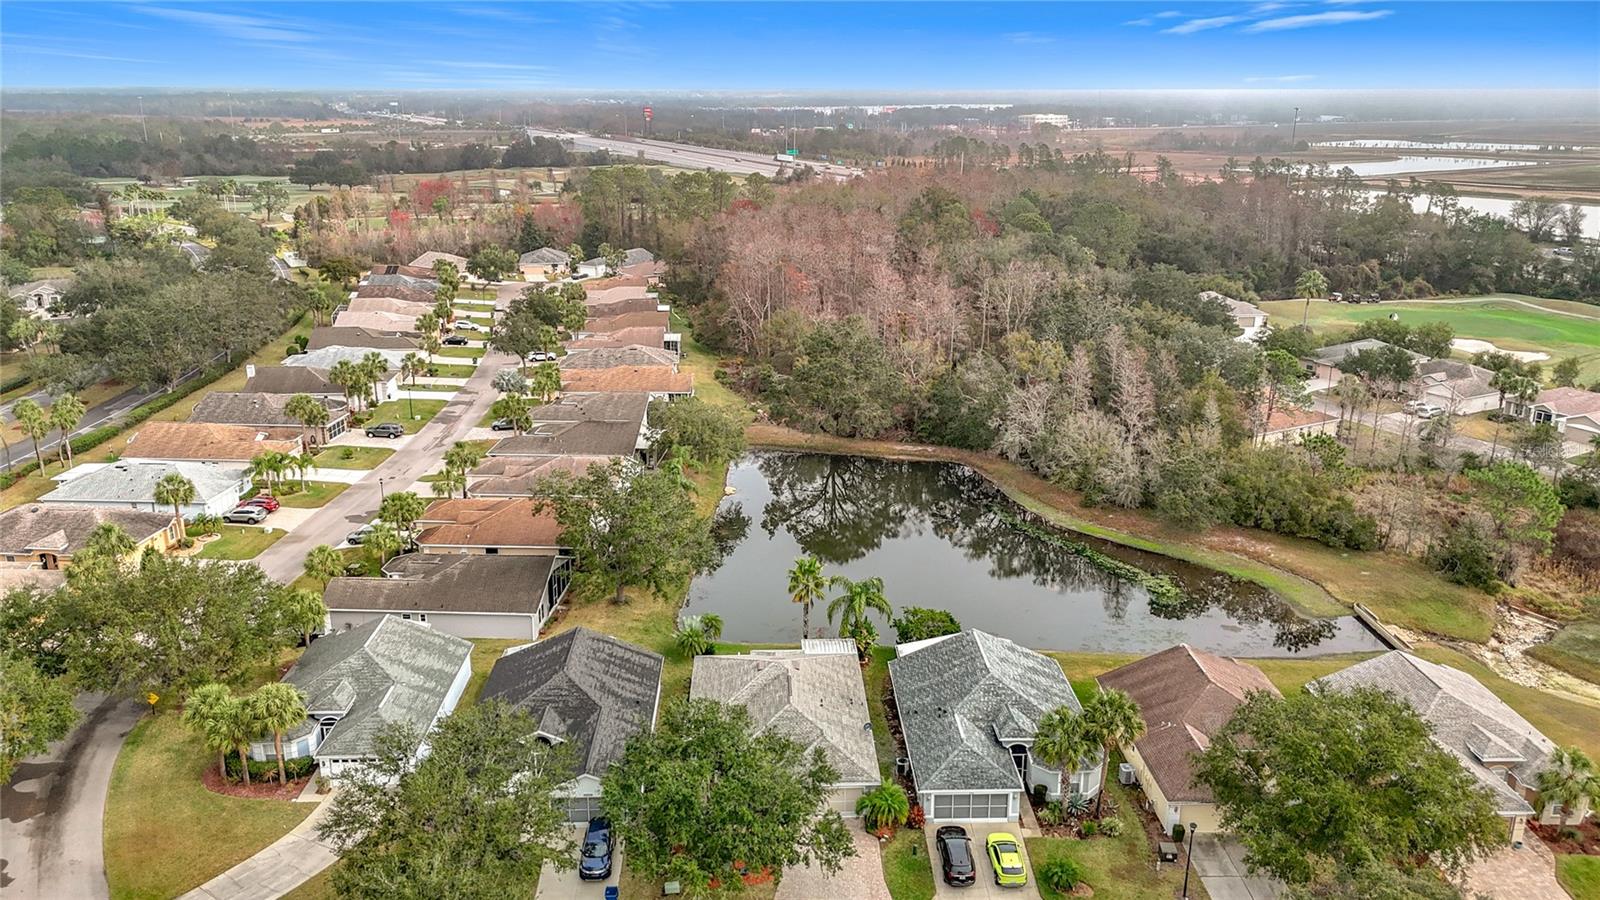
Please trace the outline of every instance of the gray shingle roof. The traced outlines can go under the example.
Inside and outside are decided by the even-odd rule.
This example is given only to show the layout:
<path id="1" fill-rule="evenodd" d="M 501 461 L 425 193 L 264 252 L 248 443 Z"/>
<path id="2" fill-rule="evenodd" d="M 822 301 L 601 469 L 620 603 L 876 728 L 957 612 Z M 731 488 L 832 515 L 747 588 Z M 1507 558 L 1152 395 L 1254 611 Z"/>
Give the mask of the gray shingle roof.
<path id="1" fill-rule="evenodd" d="M 408 351 L 397 349 L 382 349 L 367 347 L 328 346 L 287 357 L 281 362 L 282 366 L 307 366 L 330 369 L 339 361 L 346 360 L 359 365 L 368 353 L 376 353 L 387 361 L 390 375 L 399 370 L 401 362 Z"/>
<path id="2" fill-rule="evenodd" d="M 1534 811 L 1528 801 L 1501 776 L 1489 769 L 1485 761 L 1504 762 L 1520 783 L 1532 788 L 1539 772 L 1546 768 L 1555 744 L 1470 675 L 1459 670 L 1424 660 L 1403 651 L 1393 651 L 1320 678 L 1310 684 L 1313 690 L 1347 690 L 1362 686 L 1384 690 L 1411 706 L 1432 727 L 1434 741 L 1453 756 L 1493 794 L 1501 815 L 1528 815 Z"/>
<path id="3" fill-rule="evenodd" d="M 918 791 L 1021 790 L 1023 785 L 1007 747 L 1000 743 L 997 732 L 1031 728 L 1047 713 L 1062 706 L 1081 712 L 1081 705 L 1056 661 L 1008 640 L 979 631 L 967 631 L 923 645 L 889 662 L 896 704 Z"/>
<path id="4" fill-rule="evenodd" d="M 1336 365 L 1362 351 L 1375 351 L 1384 347 L 1395 346 L 1383 341 L 1369 338 L 1327 346 L 1313 352 L 1313 358 L 1316 362 L 1326 365 Z M 1427 357 L 1407 350 L 1403 351 L 1414 361 L 1424 361 Z"/>
<path id="5" fill-rule="evenodd" d="M 301 421 L 286 413 L 285 408 L 294 394 L 280 393 L 212 392 L 202 398 L 192 411 L 189 421 L 228 424 L 264 426 L 288 426 L 301 427 Z M 347 406 L 342 398 L 319 397 L 320 401 L 328 408 L 330 421 L 335 420 L 347 414 Z"/>
<path id="6" fill-rule="evenodd" d="M 329 610 L 380 610 L 394 612 L 488 612 L 536 615 L 555 556 L 420 554 L 396 556 L 383 569 L 390 578 L 334 577 L 326 586 L 324 601 Z"/>
<path id="7" fill-rule="evenodd" d="M 488 456 L 586 455 L 591 456 L 631 456 L 638 447 L 648 408 L 649 396 L 642 393 L 587 393 L 563 395 L 558 401 L 537 407 L 531 412 L 533 427 L 528 434 L 502 439 L 490 449 Z"/>
<path id="8" fill-rule="evenodd" d="M 376 735 L 391 723 L 408 723 L 422 733 L 446 710 L 442 709 L 453 682 L 471 653 L 472 644 L 419 623 L 385 615 L 347 631 L 327 635 L 313 642 L 283 680 L 303 689 L 310 713 L 342 713 L 342 717 L 322 742 L 315 754 L 326 757 L 371 757 Z"/>
<path id="9" fill-rule="evenodd" d="M 630 366 L 671 366 L 675 371 L 679 361 L 676 353 L 659 347 L 634 345 L 620 348 L 581 348 L 572 350 L 559 360 L 559 366 L 562 370 L 608 368 Z"/>
<path id="10" fill-rule="evenodd" d="M 408 351 L 417 349 L 419 340 L 401 334 L 360 327 L 321 326 L 313 329 L 307 344 L 307 351 L 337 346 Z"/>
<path id="11" fill-rule="evenodd" d="M 621 757 L 629 737 L 652 725 L 660 688 L 663 657 L 646 649 L 582 627 L 559 634 L 501 658 L 495 665 L 482 692 L 482 700 L 498 699 L 528 712 L 541 731 L 557 737 L 573 748 L 576 772 L 601 777 L 612 762 Z"/>
<path id="12" fill-rule="evenodd" d="M 839 784 L 877 784 L 881 776 L 873 740 L 860 665 L 853 649 L 847 654 L 805 654 L 800 651 L 772 652 L 734 656 L 699 656 L 694 659 L 690 696 L 743 705 L 749 712 L 759 733 L 772 732 L 792 739 L 809 751 L 813 748 L 822 748 L 830 764 L 840 773 Z"/>
<path id="13" fill-rule="evenodd" d="M 195 503 L 204 503 L 220 495 L 231 494 L 237 498 L 246 479 L 244 465 L 175 461 L 136 461 L 122 460 L 71 479 L 41 498 L 45 503 L 64 503 L 97 501 L 138 502 L 153 503 L 155 486 L 168 473 L 177 472 L 190 480 L 196 488 Z"/>
<path id="14" fill-rule="evenodd" d="M 535 265 L 558 266 L 567 265 L 570 259 L 569 253 L 552 247 L 543 247 L 520 255 L 519 260 L 519 265 Z"/>
<path id="15" fill-rule="evenodd" d="M 435 280 L 428 279 L 395 273 L 396 274 L 373 274 L 362 280 L 362 285 L 407 287 L 425 291 L 431 294 L 438 289 L 439 283 Z"/>
<path id="16" fill-rule="evenodd" d="M 328 369 L 314 366 L 266 366 L 255 368 L 255 374 L 248 378 L 244 387 L 244 393 L 293 394 L 297 393 L 318 394 L 343 394 L 343 389 L 329 380 Z"/>
<path id="17" fill-rule="evenodd" d="M 116 524 L 137 544 L 148 540 L 173 524 L 172 511 L 158 512 L 49 503 L 30 503 L 0 513 L 0 553 L 11 554 L 45 551 L 61 556 L 69 556 L 82 549 L 95 528 L 104 523 Z"/>

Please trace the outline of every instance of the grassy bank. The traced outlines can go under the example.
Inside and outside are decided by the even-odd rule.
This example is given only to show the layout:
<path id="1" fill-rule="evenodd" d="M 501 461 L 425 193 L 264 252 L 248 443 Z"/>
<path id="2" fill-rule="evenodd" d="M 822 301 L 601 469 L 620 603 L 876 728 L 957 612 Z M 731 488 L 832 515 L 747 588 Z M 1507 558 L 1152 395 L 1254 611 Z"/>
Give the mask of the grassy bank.
<path id="1" fill-rule="evenodd" d="M 1478 661 L 1449 648 L 1428 644 L 1417 647 L 1416 654 L 1423 658 L 1459 669 L 1471 675 L 1558 745 L 1579 747 L 1592 756 L 1600 756 L 1600 706 L 1536 688 L 1521 685 L 1503 678 Z"/>
<path id="2" fill-rule="evenodd" d="M 1585 622 L 1570 624 L 1561 629 L 1549 642 L 1536 646 L 1528 651 L 1529 655 L 1556 668 L 1593 683 L 1600 684 L 1600 623 Z"/>

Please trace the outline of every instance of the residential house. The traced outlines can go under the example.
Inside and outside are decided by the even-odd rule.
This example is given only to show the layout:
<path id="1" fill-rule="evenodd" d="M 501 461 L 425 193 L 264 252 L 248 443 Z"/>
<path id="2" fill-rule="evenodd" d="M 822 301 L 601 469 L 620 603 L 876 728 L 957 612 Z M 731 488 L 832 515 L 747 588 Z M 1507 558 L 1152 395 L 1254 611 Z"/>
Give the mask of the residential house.
<path id="1" fill-rule="evenodd" d="M 570 351 L 559 359 L 559 367 L 564 370 L 589 369 L 607 369 L 617 367 L 655 367 L 666 366 L 676 371 L 679 360 L 677 353 L 656 347 L 631 345 L 624 347 L 582 348 Z"/>
<path id="2" fill-rule="evenodd" d="M 654 272 L 655 257 L 650 251 L 640 248 L 633 248 L 625 251 L 623 262 L 616 272 L 624 274 L 632 274 L 638 272 Z M 586 278 L 602 278 L 612 274 L 603 257 L 596 257 L 583 261 L 578 265 L 576 274 Z"/>
<path id="3" fill-rule="evenodd" d="M 1338 418 L 1315 409 L 1281 408 L 1274 409 L 1264 424 L 1261 439 L 1263 443 L 1295 443 L 1301 436 L 1313 434 L 1336 434 Z"/>
<path id="4" fill-rule="evenodd" d="M 590 292 L 587 297 L 587 310 L 591 318 L 604 319 L 633 313 L 670 312 L 670 305 L 661 302 L 652 295 L 635 293 L 633 288 L 623 288 Z M 626 295 L 613 296 L 618 292 L 630 292 Z"/>
<path id="5" fill-rule="evenodd" d="M 433 301 L 412 301 L 389 296 L 359 296 L 347 302 L 346 313 L 369 313 L 374 312 L 387 313 L 418 318 L 425 314 L 432 312 L 434 305 Z"/>
<path id="6" fill-rule="evenodd" d="M 419 532 L 415 540 L 421 552 L 436 554 L 525 555 L 555 556 L 572 554 L 561 542 L 562 529 L 551 510 L 540 510 L 535 500 L 529 498 L 475 498 L 434 500 L 416 524 Z"/>
<path id="7" fill-rule="evenodd" d="M 430 268 L 400 265 L 384 265 L 375 267 L 360 280 L 360 284 L 409 287 L 424 290 L 431 294 L 439 287 L 436 275 Z"/>
<path id="8" fill-rule="evenodd" d="M 234 508 L 242 497 L 251 492 L 252 486 L 244 464 L 120 460 L 106 464 L 82 464 L 56 478 L 60 486 L 40 498 L 41 502 L 168 513 L 172 510 L 171 504 L 157 503 L 154 496 L 157 484 L 168 474 L 179 474 L 195 484 L 195 499 L 180 506 L 180 514 L 188 521 L 202 514 L 221 515 Z"/>
<path id="9" fill-rule="evenodd" d="M 867 704 L 861 668 L 853 646 L 831 647 L 832 642 L 805 641 L 800 650 L 763 650 L 744 655 L 695 656 L 689 696 L 745 706 L 751 717 L 755 734 L 776 734 L 797 742 L 807 754 L 820 749 L 840 777 L 833 783 L 828 804 L 844 816 L 853 816 L 860 796 L 882 781 Z"/>
<path id="10" fill-rule="evenodd" d="M 1228 310 L 1235 324 L 1243 332 L 1234 339 L 1243 342 L 1253 341 L 1267 330 L 1268 313 L 1253 304 L 1227 296 L 1215 291 L 1207 290 L 1198 294 L 1201 300 L 1223 304 Z"/>
<path id="11" fill-rule="evenodd" d="M 247 363 L 244 393 L 283 394 L 307 394 L 318 397 L 344 397 L 344 389 L 329 379 L 329 369 L 315 366 L 258 366 Z"/>
<path id="12" fill-rule="evenodd" d="M 358 310 L 345 310 L 337 314 L 333 320 L 335 327 L 346 328 L 358 328 L 416 336 L 421 334 L 417 322 L 421 315 L 411 315 L 386 311 Z"/>
<path id="13" fill-rule="evenodd" d="M 532 497 L 542 479 L 557 472 L 566 472 L 575 476 L 582 476 L 592 464 L 607 464 L 614 457 L 599 455 L 545 455 L 541 456 L 503 456 L 486 458 L 469 473 L 468 496 L 474 498 L 501 498 Z"/>
<path id="14" fill-rule="evenodd" d="M 71 279 L 44 279 L 24 283 L 8 288 L 8 296 L 16 303 L 22 314 L 35 318 L 49 318 L 57 315 L 62 297 L 71 283 Z"/>
<path id="15" fill-rule="evenodd" d="M 202 397 L 191 413 L 190 422 L 249 426 L 261 430 L 270 437 L 283 439 L 300 438 L 306 430 L 304 425 L 286 411 L 293 394 L 230 392 L 211 392 Z M 310 430 L 313 445 L 321 446 L 343 434 L 350 426 L 350 409 L 342 398 L 321 396 L 317 398 L 328 409 L 328 422 Z"/>
<path id="16" fill-rule="evenodd" d="M 183 461 L 247 463 L 260 454 L 270 452 L 297 455 L 304 449 L 301 436 L 276 439 L 251 426 L 192 422 L 145 422 L 127 440 L 121 459 L 144 461 Z"/>
<path id="17" fill-rule="evenodd" d="M 312 330 L 306 348 L 307 352 L 332 347 L 350 347 L 366 349 L 409 351 L 417 350 L 419 346 L 417 338 L 398 331 L 388 331 L 363 327 L 340 327 L 331 325 L 317 327 Z"/>
<path id="18" fill-rule="evenodd" d="M 897 646 L 897 657 L 889 662 L 895 704 L 904 737 L 917 800 L 930 820 L 1016 821 L 1020 816 L 1025 793 L 1042 784 L 1049 799 L 1059 799 L 1064 792 L 1094 796 L 1099 791 L 1101 759 L 1098 755 L 1079 769 L 1063 773 L 1031 754 L 1039 722 L 1047 714 L 1062 707 L 1079 714 L 1083 708 L 1057 662 L 1009 640 L 976 630 Z"/>
<path id="19" fill-rule="evenodd" d="M 565 394 L 551 403 L 534 408 L 531 412 L 532 427 L 528 433 L 499 440 L 487 453 L 488 457 L 546 457 L 554 455 L 613 457 L 636 457 L 647 451 L 653 438 L 647 419 L 650 398 L 646 393 L 626 393 Z"/>
<path id="20" fill-rule="evenodd" d="M 385 578 L 337 577 L 330 580 L 323 595 L 331 631 L 357 627 L 379 617 L 396 616 L 463 638 L 533 639 L 563 599 L 571 579 L 571 557 L 455 555 L 412 553 L 398 556 L 384 566 Z"/>
<path id="21" fill-rule="evenodd" d="M 375 394 L 377 402 L 384 402 L 395 398 L 401 389 L 400 380 L 403 360 L 410 351 L 361 347 L 326 347 L 287 357 L 281 362 L 283 367 L 307 367 L 329 373 L 340 361 L 347 361 L 355 365 L 362 365 L 370 353 L 376 353 L 385 360 L 387 367 L 375 383 Z"/>
<path id="22" fill-rule="evenodd" d="M 663 657 L 649 650 L 581 626 L 508 653 L 497 661 L 482 691 L 481 701 L 499 700 L 528 713 L 535 724 L 537 740 L 570 748 L 576 776 L 555 793 L 565 801 L 568 822 L 582 823 L 602 813 L 601 780 L 611 764 L 620 759 L 630 737 L 653 728 L 660 698 Z"/>
<path id="23" fill-rule="evenodd" d="M 565 343 L 566 349 L 619 348 L 633 346 L 657 347 L 667 349 L 675 354 L 681 351 L 681 335 L 669 332 L 665 329 L 657 326 L 641 326 L 621 329 L 608 335 L 576 338 Z"/>
<path id="24" fill-rule="evenodd" d="M 681 334 L 671 331 L 670 312 L 656 310 L 623 313 L 603 318 L 591 317 L 573 337 L 579 340 L 587 339 L 620 340 L 626 335 L 643 336 L 660 328 L 661 336 L 659 341 L 646 338 L 635 342 L 648 346 L 659 346 L 674 352 L 681 352 Z"/>
<path id="25" fill-rule="evenodd" d="M 458 272 L 465 276 L 468 259 L 460 255 L 436 251 L 426 251 L 408 264 L 411 269 L 421 269 L 432 272 L 436 262 L 443 261 L 448 262 L 455 266 Z"/>
<path id="26" fill-rule="evenodd" d="M 1600 393 L 1573 387 L 1558 387 L 1541 391 L 1531 403 L 1523 404 L 1512 398 L 1507 398 L 1506 411 L 1533 424 L 1551 424 L 1568 443 L 1586 444 L 1600 433 Z"/>
<path id="27" fill-rule="evenodd" d="M 518 271 L 526 281 L 546 281 L 551 274 L 560 275 L 565 274 L 571 257 L 564 251 L 551 247 L 543 247 L 538 249 L 521 254 L 518 261 Z"/>
<path id="28" fill-rule="evenodd" d="M 1164 832 L 1171 834 L 1174 824 L 1197 825 L 1207 834 L 1220 830 L 1220 815 L 1210 788 L 1194 781 L 1193 757 L 1207 748 L 1211 738 L 1254 691 L 1278 695 L 1277 689 L 1257 667 L 1236 659 L 1215 655 L 1181 644 L 1103 674 L 1096 679 L 1103 690 L 1123 690 L 1138 705 L 1146 726 L 1145 735 L 1121 748 Z"/>
<path id="29" fill-rule="evenodd" d="M 694 379 L 692 373 L 676 371 L 676 366 L 618 366 L 601 369 L 562 369 L 562 391 L 577 393 L 643 393 L 654 399 L 678 399 L 694 396 Z"/>
<path id="30" fill-rule="evenodd" d="M 1341 380 L 1345 374 L 1340 368 L 1341 363 L 1363 351 L 1373 351 L 1394 345 L 1376 339 L 1364 339 L 1327 346 L 1315 351 L 1309 359 L 1303 360 L 1307 369 L 1307 373 L 1312 379 L 1334 384 Z M 1416 363 L 1426 362 L 1428 358 L 1420 354 L 1407 350 L 1405 353 Z"/>
<path id="31" fill-rule="evenodd" d="M 109 524 L 119 527 L 134 543 L 130 556 L 136 558 L 150 547 L 163 554 L 181 542 L 184 534 L 169 507 L 165 512 L 95 506 L 84 506 L 54 503 L 28 503 L 0 513 L 0 568 L 36 568 L 49 571 L 60 569 L 85 547 L 89 538 L 100 525 Z"/>
<path id="32" fill-rule="evenodd" d="M 379 616 L 355 628 L 327 634 L 312 643 L 282 680 L 304 692 L 308 714 L 306 720 L 283 736 L 285 758 L 314 757 L 321 773 L 336 784 L 377 757 L 377 737 L 391 725 L 410 725 L 419 737 L 414 756 L 420 760 L 428 751 L 427 733 L 455 709 L 471 677 L 472 643 L 415 621 L 406 621 L 394 616 Z M 251 743 L 250 757 L 259 761 L 276 759 L 274 736 L 265 734 Z"/>
<path id="33" fill-rule="evenodd" d="M 358 300 L 390 299 L 415 305 L 421 305 L 430 311 L 436 302 L 435 294 L 429 291 L 396 285 L 379 285 L 363 284 L 357 286 L 348 299 L 352 303 Z"/>
<path id="34" fill-rule="evenodd" d="M 1507 821 L 1508 838 L 1516 845 L 1523 841 L 1526 818 L 1534 815 L 1537 776 L 1548 766 L 1555 744 L 1468 673 L 1425 660 L 1398 649 L 1312 681 L 1306 688 L 1315 692 L 1340 691 L 1364 687 L 1386 691 L 1413 708 L 1431 728 L 1433 741 L 1473 776 L 1493 798 L 1498 814 Z M 1560 811 L 1547 807 L 1543 812 L 1552 822 Z M 1580 820 L 1589 810 L 1579 809 L 1574 820 Z"/>
<path id="35" fill-rule="evenodd" d="M 1441 358 L 1419 363 L 1416 368 L 1416 376 L 1408 387 L 1416 398 L 1436 405 L 1455 415 L 1468 415 L 1495 410 L 1500 401 L 1499 390 L 1491 385 L 1495 373 L 1463 361 Z"/>

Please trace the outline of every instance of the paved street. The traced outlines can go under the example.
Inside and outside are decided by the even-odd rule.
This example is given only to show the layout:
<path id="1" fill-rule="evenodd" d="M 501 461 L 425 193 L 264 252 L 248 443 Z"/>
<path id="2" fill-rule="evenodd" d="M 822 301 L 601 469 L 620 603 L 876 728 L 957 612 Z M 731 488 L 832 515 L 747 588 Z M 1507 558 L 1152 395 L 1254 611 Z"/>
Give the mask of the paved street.
<path id="1" fill-rule="evenodd" d="M 139 703 L 84 693 L 74 702 L 83 716 L 77 728 L 64 740 L 53 745 L 45 754 L 20 762 L 9 784 L 0 789 L 0 889 L 8 900 L 67 898 L 90 900 L 109 897 L 104 868 L 102 828 L 106 795 L 114 762 L 124 739 L 143 713 Z"/>
<path id="2" fill-rule="evenodd" d="M 71 433 L 75 436 L 84 433 L 97 427 L 112 418 L 160 394 L 160 390 L 147 391 L 133 388 L 95 406 L 87 411 L 78 428 Z M 7 439 L 10 443 L 10 461 L 0 457 L 0 470 L 8 469 L 13 464 L 20 465 L 34 458 L 34 442 L 29 438 L 13 430 L 11 404 L 7 404 L 4 408 L 0 408 L 0 418 L 4 419 Z M 52 432 L 41 445 L 40 450 L 48 460 L 59 442 L 59 436 Z M 41 406 L 48 406 L 50 399 L 46 396 L 33 396 Z"/>
<path id="3" fill-rule="evenodd" d="M 402 440 L 379 444 L 395 447 L 396 452 L 279 541 L 255 559 L 270 577 L 287 584 L 301 574 L 305 555 L 318 544 L 339 545 L 350 531 L 374 517 L 380 503 L 380 478 L 383 492 L 406 489 L 430 470 L 453 442 L 467 439 L 480 419 L 487 413 L 497 396 L 491 385 L 494 374 L 502 368 L 516 364 L 515 356 L 493 352 L 443 409 L 416 434 Z"/>
<path id="4" fill-rule="evenodd" d="M 1201 834 L 1194 839 L 1193 856 L 1193 874 L 1198 875 L 1212 900 L 1275 900 L 1282 895 L 1282 886 L 1269 878 L 1250 875 L 1244 863 L 1244 849 L 1235 842 L 1222 840 L 1215 835 Z"/>

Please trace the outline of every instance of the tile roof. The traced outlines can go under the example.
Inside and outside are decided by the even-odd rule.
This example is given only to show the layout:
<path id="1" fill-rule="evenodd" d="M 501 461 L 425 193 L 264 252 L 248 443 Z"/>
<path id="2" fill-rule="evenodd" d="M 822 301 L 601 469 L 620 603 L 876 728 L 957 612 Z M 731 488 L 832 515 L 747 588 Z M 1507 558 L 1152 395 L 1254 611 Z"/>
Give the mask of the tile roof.
<path id="1" fill-rule="evenodd" d="M 562 369 L 563 390 L 574 392 L 633 392 L 693 394 L 693 373 L 675 371 L 672 366 L 617 366 L 603 369 Z"/>
<path id="2" fill-rule="evenodd" d="M 732 656 L 695 656 L 689 696 L 745 706 L 753 719 L 756 733 L 775 733 L 794 740 L 809 752 L 815 748 L 823 750 L 830 764 L 840 773 L 839 784 L 879 784 L 880 774 L 860 666 L 853 648 L 846 654 L 806 654 L 801 651 L 784 651 Z"/>
<path id="3" fill-rule="evenodd" d="M 627 366 L 667 366 L 676 371 L 679 359 L 677 353 L 658 347 L 632 345 L 624 347 L 581 348 L 570 351 L 558 360 L 560 369 L 603 369 Z"/>
<path id="4" fill-rule="evenodd" d="M 1573 387 L 1558 387 L 1541 391 L 1535 402 L 1540 405 L 1548 406 L 1557 413 L 1564 416 L 1592 415 L 1600 412 L 1600 393 Z"/>
<path id="5" fill-rule="evenodd" d="M 293 394 L 242 392 L 212 392 L 205 395 L 196 405 L 189 418 L 189 422 L 259 426 L 301 426 L 300 421 L 286 413 L 285 408 Z M 330 422 L 348 414 L 348 406 L 342 398 L 320 397 L 320 401 L 329 409 Z"/>
<path id="6" fill-rule="evenodd" d="M 1210 802 L 1214 799 L 1209 788 L 1193 783 L 1192 755 L 1208 747 L 1210 736 L 1222 727 L 1251 692 L 1262 691 L 1277 695 L 1277 688 L 1253 665 L 1191 648 L 1183 643 L 1098 676 L 1100 687 L 1125 691 L 1138 704 L 1147 732 L 1134 744 L 1168 801 Z"/>
<path id="7" fill-rule="evenodd" d="M 175 472 L 189 479 L 196 487 L 196 503 L 205 503 L 214 498 L 231 494 L 237 498 L 247 482 L 245 465 L 186 461 L 145 461 L 121 460 L 73 478 L 40 498 L 45 503 L 65 503 L 94 501 L 139 502 L 154 503 L 154 488 L 164 475 Z"/>
<path id="8" fill-rule="evenodd" d="M 591 465 L 607 463 L 615 457 L 599 455 L 547 455 L 543 456 L 505 456 L 485 458 L 469 475 L 472 479 L 467 492 L 473 497 L 531 497 L 540 480 L 559 471 L 581 476 Z"/>
<path id="9" fill-rule="evenodd" d="M 139 459 L 221 461 L 247 462 L 263 452 L 298 453 L 302 447 L 299 440 L 273 440 L 252 426 L 194 422 L 145 422 L 128 439 L 122 458 Z"/>
<path id="10" fill-rule="evenodd" d="M 536 614 L 556 556 L 410 553 L 395 557 L 383 569 L 388 577 L 335 577 L 329 581 L 323 599 L 329 609 L 401 612 L 480 612 Z"/>
<path id="11" fill-rule="evenodd" d="M 172 511 L 160 512 L 52 503 L 29 503 L 0 513 L 0 554 L 17 555 L 45 551 L 61 556 L 70 556 L 83 548 L 91 534 L 99 525 L 109 523 L 119 526 L 137 545 L 149 540 L 173 524 Z"/>
<path id="12" fill-rule="evenodd" d="M 300 688 L 306 695 L 310 713 L 343 713 L 340 719 L 323 739 L 315 755 L 326 757 L 369 757 L 376 752 L 375 738 L 386 726 L 401 722 L 425 733 L 441 715 L 450 712 L 443 707 L 455 679 L 472 652 L 472 643 L 420 623 L 384 615 L 360 626 L 321 637 L 313 642 L 282 680 Z"/>
<path id="13" fill-rule="evenodd" d="M 540 731 L 572 745 L 578 773 L 600 776 L 621 756 L 629 737 L 651 727 L 659 696 L 663 657 L 649 650 L 580 626 L 504 656 L 496 662 L 481 693 L 481 701 L 497 699 L 529 712 Z"/>
<path id="14" fill-rule="evenodd" d="M 615 348 L 631 346 L 639 346 L 662 347 L 667 329 L 660 327 L 641 326 L 621 329 L 608 335 L 576 338 L 566 343 L 568 349 L 598 348 L 605 347 Z"/>
<path id="15" fill-rule="evenodd" d="M 1023 784 L 1007 747 L 1001 744 L 997 732 L 1026 728 L 1027 734 L 1002 735 L 1007 737 L 1032 738 L 1031 730 L 1046 713 L 1063 706 L 1080 713 L 1082 708 L 1060 666 L 1051 659 L 1011 641 L 979 631 L 968 631 L 921 644 L 889 662 L 895 701 L 912 765 L 917 791 L 1022 790 Z"/>
<path id="16" fill-rule="evenodd" d="M 1510 761 L 1510 770 L 1521 784 L 1532 787 L 1555 749 L 1553 742 L 1469 674 L 1396 650 L 1317 679 L 1307 686 L 1314 690 L 1346 690 L 1364 686 L 1384 690 L 1411 706 L 1433 728 L 1433 741 L 1453 756 L 1493 794 L 1501 815 L 1529 815 L 1534 811 L 1528 801 L 1501 776 L 1485 766 L 1485 759 Z"/>
<path id="17" fill-rule="evenodd" d="M 406 351 L 418 349 L 417 339 L 390 331 L 360 327 L 319 326 L 312 330 L 306 349 L 310 351 L 331 347 L 354 347 L 366 349 L 389 349 Z"/>
<path id="18" fill-rule="evenodd" d="M 549 548 L 561 547 L 562 530 L 551 510 L 536 511 L 537 503 L 531 498 L 469 498 L 435 500 L 416 523 L 421 529 L 416 542 L 424 546 L 478 547 L 526 547 Z"/>

